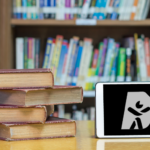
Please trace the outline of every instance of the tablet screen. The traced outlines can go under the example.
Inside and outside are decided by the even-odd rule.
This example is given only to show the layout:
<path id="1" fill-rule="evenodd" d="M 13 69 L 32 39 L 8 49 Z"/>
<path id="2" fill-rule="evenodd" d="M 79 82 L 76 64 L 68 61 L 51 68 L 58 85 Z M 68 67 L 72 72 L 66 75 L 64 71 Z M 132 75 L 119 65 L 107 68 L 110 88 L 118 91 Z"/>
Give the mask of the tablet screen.
<path id="1" fill-rule="evenodd" d="M 150 135 L 150 84 L 105 84 L 103 85 L 104 105 L 104 134 L 105 136 L 126 135 Z"/>

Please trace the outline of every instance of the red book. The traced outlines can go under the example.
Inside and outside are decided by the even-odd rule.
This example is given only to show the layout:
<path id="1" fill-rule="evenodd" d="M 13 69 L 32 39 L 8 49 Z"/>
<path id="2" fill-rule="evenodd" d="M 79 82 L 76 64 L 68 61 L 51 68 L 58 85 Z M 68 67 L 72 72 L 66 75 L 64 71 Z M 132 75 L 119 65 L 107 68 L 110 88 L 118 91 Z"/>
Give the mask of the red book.
<path id="1" fill-rule="evenodd" d="M 94 53 L 92 65 L 92 68 L 96 68 L 98 59 L 99 51 L 100 50 L 96 49 L 95 48 Z"/>
<path id="2" fill-rule="evenodd" d="M 53 138 L 70 137 L 74 137 L 76 133 L 76 124 L 74 120 L 62 119 L 63 118 L 48 117 L 47 122 L 46 120 L 45 124 L 27 124 L 23 123 L 5 124 L 1 124 L 0 127 L 0 138 L 1 140 L 12 141 L 26 140 L 43 139 Z"/>
<path id="3" fill-rule="evenodd" d="M 0 72 L 0 89 L 6 89 L 23 88 L 35 88 L 42 87 L 44 88 L 53 87 L 54 83 L 54 79 L 52 71 L 49 69 L 9 69 L 1 69 Z"/>
<path id="4" fill-rule="evenodd" d="M 82 103 L 83 99 L 83 91 L 82 87 L 74 86 L 54 86 L 53 88 L 45 89 L 45 88 L 27 89 L 22 89 L 4 90 L 0 90 L 0 105 L 13 105 L 27 107 L 31 106 L 44 105 L 64 104 L 77 103 Z"/>

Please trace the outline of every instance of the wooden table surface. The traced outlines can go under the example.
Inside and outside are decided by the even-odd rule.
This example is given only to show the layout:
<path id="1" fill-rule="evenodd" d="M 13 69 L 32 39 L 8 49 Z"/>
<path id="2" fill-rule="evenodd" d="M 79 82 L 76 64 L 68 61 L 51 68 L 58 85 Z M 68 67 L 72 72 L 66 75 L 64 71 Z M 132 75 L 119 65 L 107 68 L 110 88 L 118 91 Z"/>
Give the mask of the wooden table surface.
<path id="1" fill-rule="evenodd" d="M 94 121 L 77 121 L 77 133 L 76 137 L 68 138 L 47 139 L 43 140 L 36 140 L 22 141 L 8 142 L 4 141 L 0 141 L 0 150 L 96 150 L 94 149 L 99 150 L 150 150 L 150 139 L 112 139 L 99 139 L 95 138 L 94 133 Z"/>

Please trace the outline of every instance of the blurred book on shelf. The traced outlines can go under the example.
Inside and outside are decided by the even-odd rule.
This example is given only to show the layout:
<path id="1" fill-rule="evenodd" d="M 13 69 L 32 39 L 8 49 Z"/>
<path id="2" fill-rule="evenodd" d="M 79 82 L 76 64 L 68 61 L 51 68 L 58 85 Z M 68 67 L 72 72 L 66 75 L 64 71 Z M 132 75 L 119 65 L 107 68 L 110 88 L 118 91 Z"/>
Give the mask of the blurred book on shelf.
<path id="1" fill-rule="evenodd" d="M 63 85 L 82 86 L 84 90 L 90 91 L 95 89 L 95 84 L 98 82 L 103 82 L 128 81 L 150 81 L 150 42 L 149 38 L 142 35 L 137 35 L 136 33 L 132 36 L 128 36 L 122 37 L 120 41 L 115 41 L 115 39 L 109 37 L 105 38 L 98 43 L 94 47 L 92 38 L 87 38 L 81 39 L 77 36 L 73 36 L 69 41 L 65 39 L 62 35 L 57 35 L 56 38 L 48 37 L 45 48 L 45 54 L 43 60 L 43 68 L 51 68 L 54 74 L 55 85 Z M 31 68 L 39 68 L 39 62 L 40 40 L 33 38 L 20 38 L 16 38 L 16 69 Z"/>
<path id="2" fill-rule="evenodd" d="M 106 19 L 117 20 L 141 20 L 146 19 L 149 12 L 150 2 L 150 0 L 13 0 L 13 18 L 20 19 L 51 19 L 62 20 L 83 19 L 91 19 L 102 20 Z"/>

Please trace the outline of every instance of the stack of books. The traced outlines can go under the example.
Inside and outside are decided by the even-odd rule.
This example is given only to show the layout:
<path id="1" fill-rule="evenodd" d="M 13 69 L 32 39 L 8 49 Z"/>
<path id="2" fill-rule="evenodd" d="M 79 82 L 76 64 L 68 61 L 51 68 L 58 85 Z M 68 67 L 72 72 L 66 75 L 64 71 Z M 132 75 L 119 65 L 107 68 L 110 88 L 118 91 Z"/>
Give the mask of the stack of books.
<path id="1" fill-rule="evenodd" d="M 141 20 L 146 19 L 147 15 L 148 15 L 149 9 L 150 0 L 13 0 L 13 18 L 22 19 L 49 19 L 64 20 L 81 19 L 79 18 L 86 19 L 93 19 L 102 20 L 106 19 L 117 20 L 117 19 L 122 20 Z"/>
<path id="2" fill-rule="evenodd" d="M 80 87 L 58 86 L 54 86 L 54 79 L 53 74 L 50 69 L 34 69 L 18 70 L 13 69 L 9 70 L 0 70 L 0 113 L 0 139 L 8 141 L 20 140 L 37 139 L 51 138 L 62 137 L 70 137 L 75 136 L 76 132 L 76 124 L 74 120 L 65 119 L 61 118 L 53 117 L 52 114 L 54 111 L 54 105 L 59 104 L 82 103 L 83 99 L 83 89 Z"/>

